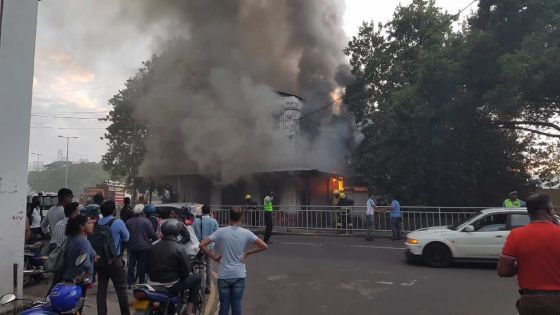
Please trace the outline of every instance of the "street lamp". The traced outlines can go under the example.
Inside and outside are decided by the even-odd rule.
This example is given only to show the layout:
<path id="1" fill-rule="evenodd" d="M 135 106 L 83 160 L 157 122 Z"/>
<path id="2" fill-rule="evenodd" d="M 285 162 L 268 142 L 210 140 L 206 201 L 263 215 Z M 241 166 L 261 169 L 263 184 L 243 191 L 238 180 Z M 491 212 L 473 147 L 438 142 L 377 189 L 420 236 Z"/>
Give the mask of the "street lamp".
<path id="1" fill-rule="evenodd" d="M 68 172 L 69 164 L 68 166 L 69 160 L 69 140 L 72 139 L 76 139 L 79 137 L 74 137 L 62 136 L 60 135 L 57 137 L 61 138 L 65 138 L 67 141 L 67 146 L 66 163 L 65 182 L 65 186 L 63 187 L 67 188 L 68 186 Z"/>

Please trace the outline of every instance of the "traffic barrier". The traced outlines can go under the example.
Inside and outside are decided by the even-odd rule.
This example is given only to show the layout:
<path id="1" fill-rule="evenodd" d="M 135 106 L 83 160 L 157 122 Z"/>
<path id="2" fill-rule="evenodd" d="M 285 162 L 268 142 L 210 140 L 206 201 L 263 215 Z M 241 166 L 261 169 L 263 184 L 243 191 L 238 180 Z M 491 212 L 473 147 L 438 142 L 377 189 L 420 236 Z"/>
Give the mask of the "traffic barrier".
<path id="1" fill-rule="evenodd" d="M 274 206 L 273 217 L 274 230 L 301 231 L 311 232 L 316 231 L 330 231 L 349 234 L 355 231 L 367 231 L 366 207 L 358 206 L 350 207 L 350 216 L 340 216 L 342 220 L 342 228 L 337 229 L 337 215 L 340 211 L 338 207 L 328 206 L 304 206 L 281 205 Z M 463 222 L 483 209 L 493 207 L 435 207 L 401 206 L 402 230 L 406 232 L 413 231 L 418 229 L 436 226 L 449 226 Z M 241 225 L 252 228 L 264 228 L 264 213 L 263 206 L 240 206 L 245 210 Z M 374 231 L 390 231 L 390 207 L 376 207 L 373 219 Z M 217 206 L 210 206 L 214 213 L 214 216 L 221 225 L 227 225 L 229 221 L 229 206 L 219 205 Z"/>

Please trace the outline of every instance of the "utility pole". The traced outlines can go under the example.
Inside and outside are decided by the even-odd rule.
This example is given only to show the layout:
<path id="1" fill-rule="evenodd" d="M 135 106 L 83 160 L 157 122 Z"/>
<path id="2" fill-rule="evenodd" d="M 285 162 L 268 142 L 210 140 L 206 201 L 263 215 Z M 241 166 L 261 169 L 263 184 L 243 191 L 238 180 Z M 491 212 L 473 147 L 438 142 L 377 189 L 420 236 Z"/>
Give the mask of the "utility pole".
<path id="1" fill-rule="evenodd" d="M 31 113 L 33 72 L 38 2 L 31 0 L 0 0 L 0 107 L 2 111 L 0 118 L 0 147 L 9 149 L 0 150 L 0 173 L 2 177 L 0 192 L 0 203 L 2 207 L 2 218 L 0 222 L 0 252 L 4 254 L 0 260 L 0 292 L 4 293 L 14 292 L 19 299 L 23 298 L 22 285 L 23 281 L 24 241 L 27 177 L 28 171 L 30 123 Z M 0 313 L 4 314 L 12 311 L 12 306 L 3 304 L 0 308 Z"/>
<path id="2" fill-rule="evenodd" d="M 65 138 L 67 141 L 67 147 L 66 158 L 66 162 L 65 181 L 65 186 L 63 187 L 67 188 L 68 186 L 68 177 L 69 159 L 69 143 L 70 139 L 76 139 L 79 137 L 75 137 L 63 136 L 60 135 L 57 137 L 61 138 Z"/>
<path id="3" fill-rule="evenodd" d="M 37 153 L 31 153 L 32 155 L 36 155 L 37 157 L 36 168 L 35 168 L 38 173 L 39 170 L 40 156 L 43 154 Z"/>

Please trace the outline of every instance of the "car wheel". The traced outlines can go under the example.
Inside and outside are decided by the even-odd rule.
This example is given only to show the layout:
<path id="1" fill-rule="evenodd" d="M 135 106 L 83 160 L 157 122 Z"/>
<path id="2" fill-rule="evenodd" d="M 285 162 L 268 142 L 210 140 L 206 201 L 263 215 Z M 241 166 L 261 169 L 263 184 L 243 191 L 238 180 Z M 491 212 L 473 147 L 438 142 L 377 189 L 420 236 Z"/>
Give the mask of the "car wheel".
<path id="1" fill-rule="evenodd" d="M 427 245 L 424 251 L 423 256 L 425 262 L 428 266 L 441 268 L 447 266 L 451 263 L 452 259 L 451 253 L 448 247 L 441 243 L 432 243 Z"/>

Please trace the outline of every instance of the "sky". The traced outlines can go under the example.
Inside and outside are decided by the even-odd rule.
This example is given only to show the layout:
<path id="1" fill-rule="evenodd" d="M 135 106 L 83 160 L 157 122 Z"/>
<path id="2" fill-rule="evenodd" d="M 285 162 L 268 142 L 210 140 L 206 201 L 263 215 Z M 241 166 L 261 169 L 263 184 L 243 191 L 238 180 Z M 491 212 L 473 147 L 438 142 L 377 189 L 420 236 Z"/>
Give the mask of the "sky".
<path id="1" fill-rule="evenodd" d="M 70 140 L 69 159 L 73 161 L 86 160 L 99 162 L 107 147 L 105 141 L 101 139 L 108 123 L 95 119 L 106 115 L 110 108 L 107 101 L 120 89 L 124 88 L 124 82 L 135 73 L 142 63 L 157 51 L 158 30 L 156 26 L 148 30 L 128 21 L 122 21 L 124 15 L 110 0 L 100 6 L 98 1 L 80 0 L 50 0 L 39 2 L 31 124 L 30 145 L 30 164 L 39 160 L 44 164 L 57 160 L 59 154 L 66 158 L 66 140 L 58 136 L 70 136 L 79 138 Z M 344 16 L 344 29 L 349 39 L 356 34 L 363 21 L 386 22 L 390 20 L 397 5 L 408 5 L 413 0 L 346 0 L 346 10 Z M 470 3 L 470 0 L 436 0 L 436 4 L 451 13 L 456 13 Z M 476 8 L 476 3 L 463 13 L 463 17 Z"/>

